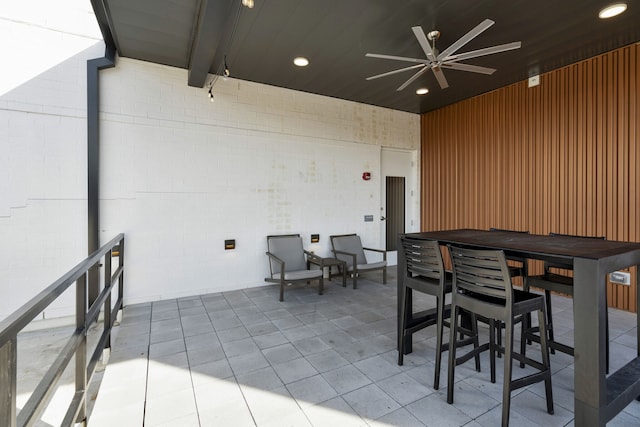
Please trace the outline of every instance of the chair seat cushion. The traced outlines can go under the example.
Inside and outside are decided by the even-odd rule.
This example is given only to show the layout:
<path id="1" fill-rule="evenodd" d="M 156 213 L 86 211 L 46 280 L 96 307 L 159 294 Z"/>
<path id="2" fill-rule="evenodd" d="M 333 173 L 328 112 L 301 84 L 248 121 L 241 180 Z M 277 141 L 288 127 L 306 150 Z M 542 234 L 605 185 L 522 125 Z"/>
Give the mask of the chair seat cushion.
<path id="1" fill-rule="evenodd" d="M 320 278 L 323 274 L 322 270 L 317 269 L 315 270 L 302 270 L 287 272 L 285 272 L 284 276 L 284 280 L 299 280 Z M 275 279 L 280 279 L 280 274 L 278 273 L 273 275 Z"/>
<path id="2" fill-rule="evenodd" d="M 379 269 L 384 267 L 388 264 L 387 263 L 386 261 L 378 261 L 380 262 L 376 262 L 364 264 L 358 264 L 357 266 L 357 270 L 359 271 L 363 271 Z M 353 267 L 349 267 L 349 271 L 353 271 Z"/>

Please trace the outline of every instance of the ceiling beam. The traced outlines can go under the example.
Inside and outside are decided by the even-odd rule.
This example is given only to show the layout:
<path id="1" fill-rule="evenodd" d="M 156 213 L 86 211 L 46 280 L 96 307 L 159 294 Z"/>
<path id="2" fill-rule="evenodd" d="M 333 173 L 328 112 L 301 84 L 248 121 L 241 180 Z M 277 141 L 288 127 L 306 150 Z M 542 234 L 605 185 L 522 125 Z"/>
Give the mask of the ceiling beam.
<path id="1" fill-rule="evenodd" d="M 197 23 L 194 33 L 190 55 L 188 75 L 188 86 L 201 87 L 205 85 L 207 76 L 217 52 L 220 48 L 224 48 L 225 31 L 228 26 L 228 21 L 233 18 L 229 15 L 235 0 L 202 0 L 200 6 Z"/>

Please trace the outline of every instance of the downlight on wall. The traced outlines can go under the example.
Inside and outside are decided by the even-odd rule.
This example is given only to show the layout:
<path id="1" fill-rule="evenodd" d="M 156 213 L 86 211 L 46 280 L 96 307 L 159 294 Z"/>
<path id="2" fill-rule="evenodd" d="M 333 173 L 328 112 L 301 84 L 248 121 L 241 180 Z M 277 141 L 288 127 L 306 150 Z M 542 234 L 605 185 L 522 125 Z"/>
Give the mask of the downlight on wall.
<path id="1" fill-rule="evenodd" d="M 627 3 L 615 3 L 617 4 L 612 4 L 600 10 L 598 15 L 600 19 L 607 19 L 618 15 L 626 11 L 627 7 Z"/>

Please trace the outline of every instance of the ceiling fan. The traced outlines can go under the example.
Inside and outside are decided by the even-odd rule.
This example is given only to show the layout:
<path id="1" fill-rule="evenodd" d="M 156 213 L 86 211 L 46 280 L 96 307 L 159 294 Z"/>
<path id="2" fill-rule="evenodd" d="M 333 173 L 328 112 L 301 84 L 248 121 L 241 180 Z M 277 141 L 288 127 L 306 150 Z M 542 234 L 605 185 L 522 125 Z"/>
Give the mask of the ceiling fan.
<path id="1" fill-rule="evenodd" d="M 432 70 L 442 90 L 449 86 L 442 69 L 446 68 L 490 75 L 494 73 L 496 69 L 461 63 L 459 61 L 516 49 L 521 47 L 520 41 L 485 48 L 458 54 L 457 51 L 495 23 L 491 19 L 486 19 L 443 51 L 439 52 L 435 46 L 436 41 L 440 35 L 439 31 L 430 31 L 426 36 L 421 26 L 414 26 L 412 29 L 419 43 L 426 55 L 426 59 L 413 58 L 371 53 L 365 53 L 367 57 L 395 60 L 418 64 L 365 78 L 371 80 L 410 70 L 419 70 L 396 90 L 400 92 L 428 70 Z"/>

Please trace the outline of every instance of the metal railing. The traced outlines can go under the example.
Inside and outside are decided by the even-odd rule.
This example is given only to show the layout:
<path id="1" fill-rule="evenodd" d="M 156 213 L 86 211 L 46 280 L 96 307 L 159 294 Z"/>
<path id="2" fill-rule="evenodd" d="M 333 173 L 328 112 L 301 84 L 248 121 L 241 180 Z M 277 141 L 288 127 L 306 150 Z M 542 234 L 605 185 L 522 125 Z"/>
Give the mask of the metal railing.
<path id="1" fill-rule="evenodd" d="M 75 355 L 75 391 L 61 425 L 67 426 L 79 423 L 86 425 L 86 399 L 87 387 L 105 348 L 110 348 L 111 331 L 119 310 L 123 307 L 124 263 L 124 234 L 120 234 L 90 255 L 76 266 L 0 323 L 0 425 L 9 427 L 33 425 L 38 421 L 53 395 L 60 377 Z M 18 334 L 66 290 L 74 283 L 76 284 L 75 329 L 49 369 L 44 375 L 19 413 L 16 408 L 17 374 L 17 350 Z M 104 266 L 104 287 L 92 304 L 88 303 L 88 270 Z M 90 325 L 98 320 L 103 311 L 103 330 L 89 359 L 87 348 L 87 331 Z M 112 274 L 112 258 L 118 258 L 117 269 Z M 112 291 L 118 289 L 116 302 L 112 305 Z"/>

